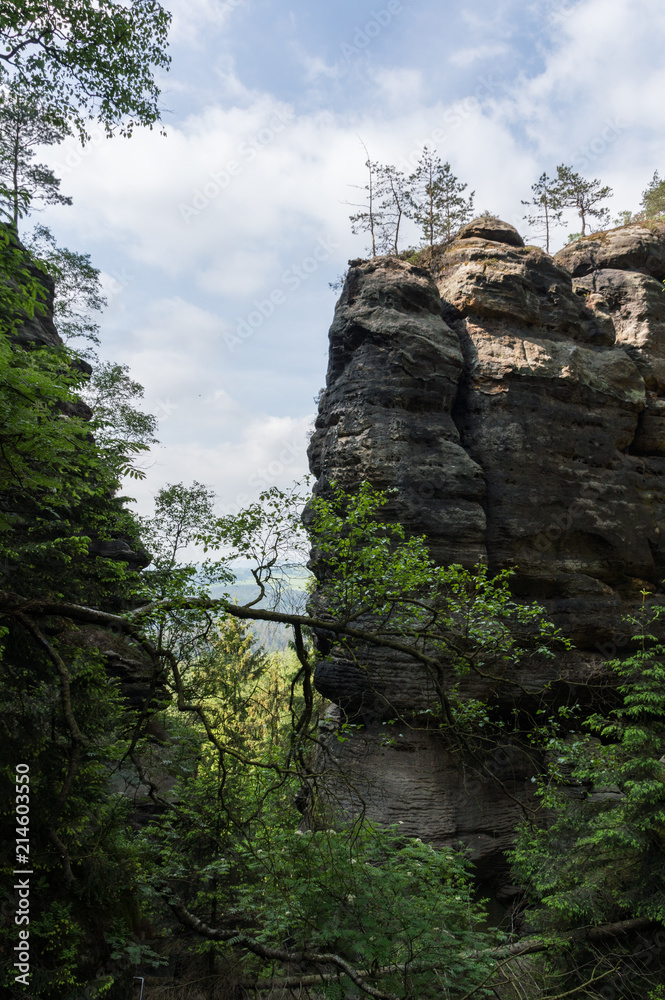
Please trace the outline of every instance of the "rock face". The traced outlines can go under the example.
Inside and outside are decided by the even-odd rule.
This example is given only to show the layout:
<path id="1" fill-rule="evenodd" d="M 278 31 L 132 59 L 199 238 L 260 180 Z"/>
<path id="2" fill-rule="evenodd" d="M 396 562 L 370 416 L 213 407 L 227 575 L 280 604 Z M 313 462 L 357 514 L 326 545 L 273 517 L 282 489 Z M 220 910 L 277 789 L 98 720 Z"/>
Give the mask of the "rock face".
<path id="1" fill-rule="evenodd" d="M 483 218 L 465 227 L 453 244 L 434 249 L 429 272 L 389 257 L 353 263 L 330 332 L 330 365 L 309 456 L 321 492 L 333 478 L 351 490 L 363 479 L 399 490 L 389 512 L 411 531 L 428 535 L 434 556 L 442 563 L 488 563 L 492 570 L 516 567 L 515 591 L 523 600 L 538 600 L 577 647 L 557 662 L 532 663 L 505 685 L 478 692 L 513 704 L 551 681 L 581 689 L 603 675 L 603 660 L 614 655 L 623 638 L 622 616 L 639 601 L 642 588 L 656 592 L 665 574 L 665 292 L 665 226 L 634 224 L 578 241 L 551 258 L 501 221 Z M 441 843 L 466 842 L 486 874 L 494 873 L 520 814 L 513 797 L 528 797 L 533 766 L 513 745 L 497 749 L 501 783 L 487 773 L 462 774 L 431 733 L 408 732 L 409 753 L 383 736 L 390 705 L 401 712 L 422 710 L 432 699 L 419 668 L 405 657 L 372 655 L 364 671 L 334 651 L 317 667 L 316 686 L 335 703 L 360 714 L 369 725 L 337 751 L 355 772 L 370 816 L 404 822 L 404 831 Z"/>

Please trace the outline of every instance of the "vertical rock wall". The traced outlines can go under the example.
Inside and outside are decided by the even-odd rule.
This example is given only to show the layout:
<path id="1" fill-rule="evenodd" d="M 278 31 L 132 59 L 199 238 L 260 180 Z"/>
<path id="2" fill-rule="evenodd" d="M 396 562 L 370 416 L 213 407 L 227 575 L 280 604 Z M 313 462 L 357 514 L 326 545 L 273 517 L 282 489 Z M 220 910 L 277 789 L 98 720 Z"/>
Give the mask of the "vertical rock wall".
<path id="1" fill-rule="evenodd" d="M 363 479 L 398 491 L 388 513 L 415 533 L 426 533 L 437 561 L 516 568 L 515 591 L 523 600 L 539 600 L 577 648 L 557 661 L 532 662 L 505 685 L 475 692 L 514 704 L 551 681 L 582 689 L 601 675 L 623 632 L 622 616 L 640 600 L 640 590 L 658 591 L 665 567 L 665 226 L 635 224 L 578 241 L 551 258 L 537 247 L 527 247 L 512 226 L 486 218 L 466 226 L 452 245 L 433 249 L 426 270 L 389 257 L 352 262 L 330 333 L 330 364 L 309 456 L 321 492 L 333 478 L 350 491 Z M 339 793 L 349 805 L 362 799 L 369 813 L 382 821 L 403 821 L 405 831 L 441 843 L 465 842 L 487 876 L 493 873 L 520 814 L 515 799 L 529 797 L 534 766 L 519 748 L 506 742 L 481 769 L 469 770 L 441 746 L 435 733 L 416 728 L 386 741 L 386 718 L 427 708 L 432 695 L 421 669 L 404 657 L 371 654 L 365 671 L 335 649 L 317 668 L 316 684 L 327 697 L 366 723 L 356 736 L 333 750 L 353 776 L 356 792 Z"/>

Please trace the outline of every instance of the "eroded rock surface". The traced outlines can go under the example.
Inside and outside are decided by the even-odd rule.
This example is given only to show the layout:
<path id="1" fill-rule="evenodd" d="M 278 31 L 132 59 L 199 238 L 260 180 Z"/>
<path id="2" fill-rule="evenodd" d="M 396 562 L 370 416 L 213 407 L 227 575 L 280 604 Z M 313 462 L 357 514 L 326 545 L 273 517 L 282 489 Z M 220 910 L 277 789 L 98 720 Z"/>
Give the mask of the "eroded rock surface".
<path id="1" fill-rule="evenodd" d="M 570 243 L 555 255 L 555 260 L 576 278 L 604 268 L 614 268 L 646 274 L 661 280 L 665 279 L 665 224 L 653 221 L 634 223 L 606 232 L 592 234 Z"/>
<path id="2" fill-rule="evenodd" d="M 622 616 L 639 602 L 642 588 L 657 591 L 665 574 L 665 293 L 665 226 L 635 224 L 575 242 L 553 257 L 523 242 L 509 225 L 483 217 L 463 229 L 454 244 L 434 249 L 429 272 L 389 257 L 353 263 L 330 332 L 330 365 L 309 456 L 321 491 L 332 478 L 351 490 L 362 480 L 399 490 L 389 513 L 415 533 L 426 533 L 437 561 L 516 568 L 515 590 L 523 600 L 539 600 L 577 648 L 559 661 L 533 661 L 502 685 L 472 691 L 510 703 L 554 680 L 580 688 L 602 675 L 602 661 L 615 654 Z M 449 776 L 455 764 L 426 732 L 414 737 L 411 753 L 382 748 L 381 727 L 392 710 L 421 712 L 433 697 L 420 668 L 401 655 L 371 655 L 363 671 L 333 649 L 317 670 L 316 684 L 327 697 L 366 721 L 367 727 L 345 752 L 356 770 L 369 780 L 371 810 L 378 818 L 403 819 L 412 832 L 446 842 L 462 839 L 485 864 L 508 845 L 518 815 L 509 795 L 479 773 L 461 784 Z M 529 784 L 523 763 L 510 780 Z"/>

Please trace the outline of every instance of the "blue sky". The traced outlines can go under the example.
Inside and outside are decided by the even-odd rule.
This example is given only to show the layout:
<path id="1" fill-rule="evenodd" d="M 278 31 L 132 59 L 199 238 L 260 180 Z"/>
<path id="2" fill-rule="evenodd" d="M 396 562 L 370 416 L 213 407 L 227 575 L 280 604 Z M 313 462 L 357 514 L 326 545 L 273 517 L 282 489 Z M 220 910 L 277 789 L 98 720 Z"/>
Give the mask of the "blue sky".
<path id="1" fill-rule="evenodd" d="M 325 380 L 328 330 L 336 298 L 329 286 L 365 248 L 363 237 L 351 235 L 348 218 L 355 185 L 364 183 L 362 139 L 375 160 L 407 166 L 427 141 L 476 192 L 476 206 L 500 215 L 529 237 L 521 202 L 540 173 L 563 162 L 614 187 L 611 210 L 636 209 L 655 168 L 665 174 L 665 7 L 660 0 L 475 0 L 462 4 L 429 0 L 323 3 L 258 0 L 175 0 L 171 46 L 172 70 L 162 81 L 166 137 L 144 130 L 128 141 L 96 135 L 83 151 L 72 142 L 42 152 L 75 204 L 39 213 L 63 245 L 88 253 L 102 271 L 110 304 L 102 319 L 103 356 L 128 364 L 146 390 L 146 407 L 159 415 L 161 443 L 146 461 L 147 481 L 130 487 L 145 512 L 155 491 L 166 482 L 199 480 L 217 489 L 221 510 L 235 510 L 266 484 L 286 485 L 306 470 L 305 451 L 317 393 Z M 572 217 L 558 235 L 560 246 L 576 225 Z"/>

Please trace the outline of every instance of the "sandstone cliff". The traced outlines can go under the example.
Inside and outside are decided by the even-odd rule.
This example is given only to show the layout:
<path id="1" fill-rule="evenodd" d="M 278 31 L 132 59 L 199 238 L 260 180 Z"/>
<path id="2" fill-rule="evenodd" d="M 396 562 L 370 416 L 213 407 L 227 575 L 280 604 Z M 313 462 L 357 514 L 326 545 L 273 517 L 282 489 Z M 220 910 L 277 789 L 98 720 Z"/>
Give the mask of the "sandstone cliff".
<path id="1" fill-rule="evenodd" d="M 603 662 L 625 644 L 622 616 L 638 603 L 643 589 L 658 593 L 665 566 L 665 224 L 634 224 L 578 241 L 551 258 L 539 248 L 525 245 L 516 230 L 498 220 L 481 219 L 465 227 L 453 243 L 427 254 L 427 270 L 391 257 L 352 262 L 330 332 L 330 362 L 310 451 L 310 465 L 321 492 L 333 478 L 350 491 L 363 479 L 399 490 L 389 512 L 415 534 L 426 533 L 437 561 L 471 566 L 482 560 L 494 570 L 515 566 L 514 588 L 521 599 L 539 601 L 577 647 L 556 661 L 532 661 L 497 685 L 476 685 L 474 692 L 517 708 L 539 698 L 592 698 L 604 681 Z M 384 718 L 424 709 L 431 697 L 418 666 L 404 657 L 372 655 L 365 671 L 333 649 L 317 668 L 316 683 L 322 693 L 367 724 L 334 752 L 352 773 L 358 795 L 375 818 L 404 824 L 404 831 L 440 844 L 461 842 L 470 847 L 483 875 L 496 877 L 520 811 L 515 799 L 529 800 L 534 764 L 515 742 L 506 741 L 481 770 L 464 768 L 430 733 L 417 726 L 386 746 Z"/>

